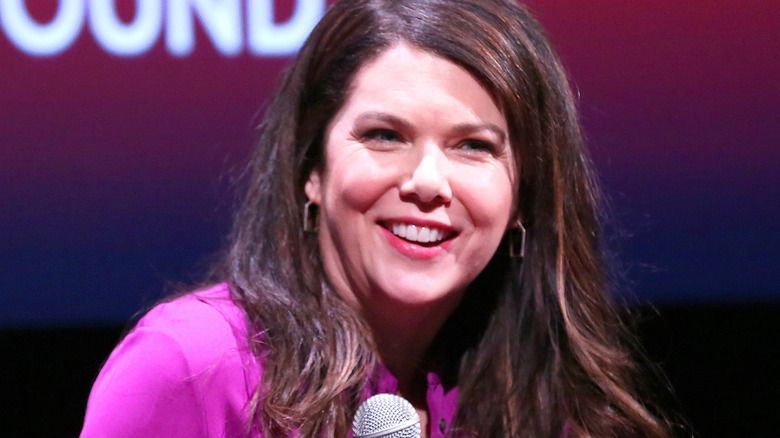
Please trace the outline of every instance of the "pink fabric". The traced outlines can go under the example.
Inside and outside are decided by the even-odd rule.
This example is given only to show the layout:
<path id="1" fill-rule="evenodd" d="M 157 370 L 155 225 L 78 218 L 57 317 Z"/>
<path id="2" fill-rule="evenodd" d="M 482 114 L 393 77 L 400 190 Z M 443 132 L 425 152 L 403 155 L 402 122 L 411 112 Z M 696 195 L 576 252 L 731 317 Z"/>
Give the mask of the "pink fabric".
<path id="1" fill-rule="evenodd" d="M 247 419 L 246 406 L 259 382 L 260 366 L 249 350 L 246 325 L 243 314 L 230 300 L 227 286 L 223 284 L 158 306 L 149 312 L 111 354 L 93 386 L 88 403 L 82 437 L 229 437 L 248 436 L 243 429 Z"/>
<path id="2" fill-rule="evenodd" d="M 259 433 L 249 434 L 244 430 L 248 415 L 247 407 L 261 376 L 261 365 L 249 349 L 246 322 L 243 314 L 231 300 L 227 285 L 222 284 L 203 291 L 196 292 L 156 307 L 145 316 L 112 353 L 99 375 L 91 391 L 81 437 L 261 437 Z M 457 388 L 445 390 L 436 374 L 428 374 L 428 401 L 430 413 L 431 438 L 442 438 L 448 430 L 456 408 Z M 394 393 L 398 382 L 384 367 L 380 367 L 368 385 L 366 397 L 378 393 Z"/>

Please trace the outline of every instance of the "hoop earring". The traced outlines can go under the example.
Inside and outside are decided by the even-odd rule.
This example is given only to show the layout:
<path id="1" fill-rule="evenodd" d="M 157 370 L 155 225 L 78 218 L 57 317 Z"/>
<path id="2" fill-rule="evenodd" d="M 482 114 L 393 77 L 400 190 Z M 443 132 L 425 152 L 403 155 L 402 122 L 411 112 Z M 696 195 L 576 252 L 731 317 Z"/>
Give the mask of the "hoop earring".
<path id="1" fill-rule="evenodd" d="M 526 238 L 526 230 L 520 220 L 517 220 L 515 225 L 518 226 L 510 230 L 508 238 L 509 242 L 509 253 L 511 258 L 520 259 L 524 258 L 525 254 Z"/>
<path id="2" fill-rule="evenodd" d="M 316 204 L 311 203 L 311 200 L 307 200 L 304 206 L 303 217 L 303 231 L 307 233 L 317 233 L 319 224 L 318 225 L 317 217 Z"/>

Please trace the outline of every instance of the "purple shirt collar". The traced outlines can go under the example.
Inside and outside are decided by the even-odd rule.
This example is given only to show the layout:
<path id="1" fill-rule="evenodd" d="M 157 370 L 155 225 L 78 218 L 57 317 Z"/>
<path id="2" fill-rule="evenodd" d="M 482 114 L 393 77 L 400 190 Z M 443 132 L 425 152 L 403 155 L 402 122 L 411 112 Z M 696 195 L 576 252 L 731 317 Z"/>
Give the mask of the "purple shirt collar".
<path id="1" fill-rule="evenodd" d="M 427 377 L 428 388 L 426 396 L 429 414 L 430 438 L 442 438 L 448 435 L 457 405 L 458 390 L 457 386 L 448 389 L 443 385 L 439 376 L 433 372 L 428 372 Z M 398 387 L 398 381 L 384 365 L 378 364 L 376 370 L 365 389 L 362 401 L 374 395 L 383 393 L 396 394 Z"/>

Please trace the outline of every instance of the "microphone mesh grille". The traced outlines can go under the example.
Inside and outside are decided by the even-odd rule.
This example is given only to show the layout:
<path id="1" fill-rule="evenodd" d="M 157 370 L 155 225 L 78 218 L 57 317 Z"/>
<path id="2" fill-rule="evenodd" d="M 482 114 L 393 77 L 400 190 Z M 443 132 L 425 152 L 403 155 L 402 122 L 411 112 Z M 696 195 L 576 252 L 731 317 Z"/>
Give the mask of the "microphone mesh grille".
<path id="1" fill-rule="evenodd" d="M 356 438 L 368 436 L 367 435 L 386 438 L 419 438 L 421 434 L 419 416 L 412 405 L 402 397 L 391 394 L 377 394 L 365 401 L 359 408 L 353 421 L 353 434 Z M 412 420 L 416 422 L 397 431 L 382 435 L 381 432 Z"/>

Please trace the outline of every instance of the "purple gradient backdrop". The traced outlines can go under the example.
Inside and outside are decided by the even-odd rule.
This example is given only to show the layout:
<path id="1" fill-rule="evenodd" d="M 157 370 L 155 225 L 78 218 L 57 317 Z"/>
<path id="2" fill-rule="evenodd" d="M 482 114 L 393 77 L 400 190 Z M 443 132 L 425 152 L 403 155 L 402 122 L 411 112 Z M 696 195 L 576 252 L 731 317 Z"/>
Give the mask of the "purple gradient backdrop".
<path id="1" fill-rule="evenodd" d="M 177 59 L 165 52 L 161 39 L 145 56 L 121 58 L 105 54 L 86 29 L 72 47 L 58 57 L 34 58 L 22 53 L 0 32 L 0 262 L 0 325 L 53 324 L 84 324 L 121 321 L 160 297 L 167 282 L 196 280 L 225 235 L 234 198 L 230 180 L 249 153 L 256 123 L 287 59 L 219 55 L 200 29 L 193 55 Z M 581 98 L 582 115 L 588 141 L 612 201 L 621 255 L 634 294 L 655 302 L 760 302 L 780 299 L 780 152 L 777 126 L 780 118 L 779 7 L 775 0 L 717 1 L 705 6 L 696 1 L 594 1 L 586 4 L 535 0 L 530 3 L 562 55 Z M 30 12 L 43 22 L 53 16 L 57 1 Z M 131 20 L 134 10 L 125 6 L 123 18 Z"/>

